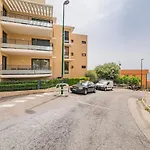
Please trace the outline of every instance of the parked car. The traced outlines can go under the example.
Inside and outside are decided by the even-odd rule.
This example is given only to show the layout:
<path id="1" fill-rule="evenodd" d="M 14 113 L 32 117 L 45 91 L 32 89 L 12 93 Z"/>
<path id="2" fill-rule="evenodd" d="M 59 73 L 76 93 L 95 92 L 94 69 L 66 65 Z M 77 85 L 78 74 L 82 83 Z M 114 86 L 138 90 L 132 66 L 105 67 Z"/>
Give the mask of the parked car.
<path id="1" fill-rule="evenodd" d="M 137 91 L 141 89 L 141 87 L 136 85 L 129 85 L 128 88 L 129 89 Z"/>
<path id="2" fill-rule="evenodd" d="M 94 83 L 89 81 L 83 81 L 81 82 L 80 82 L 70 88 L 70 90 L 74 93 L 80 93 L 85 95 L 89 93 L 93 93 L 91 92 L 96 93 L 96 87 Z"/>
<path id="3" fill-rule="evenodd" d="M 100 80 L 96 85 L 96 89 L 98 90 L 102 90 L 106 91 L 109 90 L 113 90 L 114 87 L 113 82 L 114 81 L 106 80 Z"/>

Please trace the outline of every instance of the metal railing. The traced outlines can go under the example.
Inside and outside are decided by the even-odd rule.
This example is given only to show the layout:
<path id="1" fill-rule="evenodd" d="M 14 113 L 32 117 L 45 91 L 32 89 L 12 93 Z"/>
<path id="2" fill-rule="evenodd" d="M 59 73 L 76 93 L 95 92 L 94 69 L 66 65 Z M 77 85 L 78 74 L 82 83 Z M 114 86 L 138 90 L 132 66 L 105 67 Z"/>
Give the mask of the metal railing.
<path id="1" fill-rule="evenodd" d="M 69 59 L 69 52 L 65 52 L 64 55 L 65 59 Z"/>
<path id="2" fill-rule="evenodd" d="M 65 74 L 69 74 L 69 70 L 65 70 L 64 72 Z"/>
<path id="3" fill-rule="evenodd" d="M 33 42 L 31 41 L 16 39 L 2 39 L 2 41 L 1 48 L 5 48 L 18 49 L 32 50 L 47 51 L 52 51 L 53 49 L 53 44 L 50 44 L 50 45 L 43 43 L 45 42 L 41 43 L 43 42 L 37 43 L 39 42 L 35 42 L 31 43 Z"/>
<path id="4" fill-rule="evenodd" d="M 52 28 L 53 26 L 53 24 L 49 22 L 43 21 L 31 20 L 16 18 L 14 17 L 4 16 L 2 12 L 2 15 L 1 20 L 5 22 L 9 22 L 22 24 L 36 26 L 43 27 Z"/>
<path id="5" fill-rule="evenodd" d="M 51 68 L 49 67 L 41 67 L 33 66 L 13 65 L 8 65 L 8 67 L 7 65 L 4 69 L 1 65 L 0 68 L 1 71 L 0 71 L 2 75 L 30 75 L 45 74 L 51 74 Z"/>

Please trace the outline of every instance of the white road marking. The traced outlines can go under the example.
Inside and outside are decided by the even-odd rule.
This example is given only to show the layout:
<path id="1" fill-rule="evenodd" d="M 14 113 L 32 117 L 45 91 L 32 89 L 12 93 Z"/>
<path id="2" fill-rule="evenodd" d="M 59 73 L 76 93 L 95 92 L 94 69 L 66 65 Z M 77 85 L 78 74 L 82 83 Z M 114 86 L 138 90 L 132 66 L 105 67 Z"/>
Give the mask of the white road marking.
<path id="1" fill-rule="evenodd" d="M 19 103 L 23 103 L 27 101 L 28 100 L 17 100 L 13 102 Z"/>
<path id="2" fill-rule="evenodd" d="M 10 107 L 8 108 L 15 106 L 15 104 L 2 104 L 4 105 L 0 105 L 0 109 L 1 108 Z"/>
<path id="3" fill-rule="evenodd" d="M 42 95 L 53 95 L 53 93 L 45 93 Z"/>
<path id="4" fill-rule="evenodd" d="M 37 99 L 34 97 L 27 97 L 24 99 L 32 100 L 33 99 Z"/>
<path id="5" fill-rule="evenodd" d="M 44 95 L 35 95 L 38 97 L 44 97 Z"/>

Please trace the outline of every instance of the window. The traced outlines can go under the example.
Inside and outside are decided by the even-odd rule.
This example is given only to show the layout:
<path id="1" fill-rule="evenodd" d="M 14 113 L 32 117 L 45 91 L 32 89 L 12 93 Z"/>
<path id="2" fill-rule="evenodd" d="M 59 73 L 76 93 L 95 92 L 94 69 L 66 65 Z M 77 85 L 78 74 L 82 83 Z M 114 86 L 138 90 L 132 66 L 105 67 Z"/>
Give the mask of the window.
<path id="1" fill-rule="evenodd" d="M 69 31 L 65 31 L 65 43 L 69 43 Z"/>
<path id="2" fill-rule="evenodd" d="M 50 46 L 50 40 L 36 39 L 32 39 L 32 45 L 45 46 Z"/>
<path id="3" fill-rule="evenodd" d="M 7 43 L 7 33 L 3 31 L 3 43 Z"/>
<path id="4" fill-rule="evenodd" d="M 86 53 L 82 53 L 82 56 L 85 57 L 86 57 Z"/>
<path id="5" fill-rule="evenodd" d="M 71 53 L 71 56 L 74 56 L 74 53 Z"/>
<path id="6" fill-rule="evenodd" d="M 82 44 L 86 44 L 86 41 L 82 41 Z"/>
<path id="7" fill-rule="evenodd" d="M 65 62 L 65 66 L 64 64 L 65 69 L 63 70 L 65 70 L 65 74 L 69 74 L 69 62 Z"/>
<path id="8" fill-rule="evenodd" d="M 3 16 L 7 16 L 7 11 L 3 5 Z"/>
<path id="9" fill-rule="evenodd" d="M 48 20 L 40 19 L 36 18 L 32 18 L 32 20 L 37 21 L 49 23 L 51 22 Z"/>
<path id="10" fill-rule="evenodd" d="M 35 70 L 49 70 L 50 68 L 50 60 L 48 59 L 32 59 L 32 68 Z"/>
<path id="11" fill-rule="evenodd" d="M 69 47 L 65 46 L 65 58 L 69 58 Z"/>
<path id="12" fill-rule="evenodd" d="M 85 67 L 87 66 L 82 66 L 83 69 L 87 68 Z"/>
<path id="13" fill-rule="evenodd" d="M 74 40 L 71 40 L 71 43 L 74 43 Z"/>

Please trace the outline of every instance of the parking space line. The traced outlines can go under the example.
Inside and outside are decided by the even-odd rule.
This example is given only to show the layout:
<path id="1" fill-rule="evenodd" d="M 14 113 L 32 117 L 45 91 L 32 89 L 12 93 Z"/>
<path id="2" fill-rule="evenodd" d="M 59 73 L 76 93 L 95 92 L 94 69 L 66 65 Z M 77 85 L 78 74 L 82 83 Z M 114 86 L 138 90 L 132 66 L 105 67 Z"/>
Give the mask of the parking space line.
<path id="1" fill-rule="evenodd" d="M 37 99 L 34 97 L 27 97 L 24 99 L 32 100 L 33 99 Z"/>
<path id="2" fill-rule="evenodd" d="M 29 101 L 27 100 L 17 100 L 13 102 L 19 103 L 23 103 Z"/>
<path id="3" fill-rule="evenodd" d="M 15 106 L 15 104 L 2 104 L 4 105 L 0 105 L 0 108 L 7 108 L 8 107 L 9 108 Z"/>

